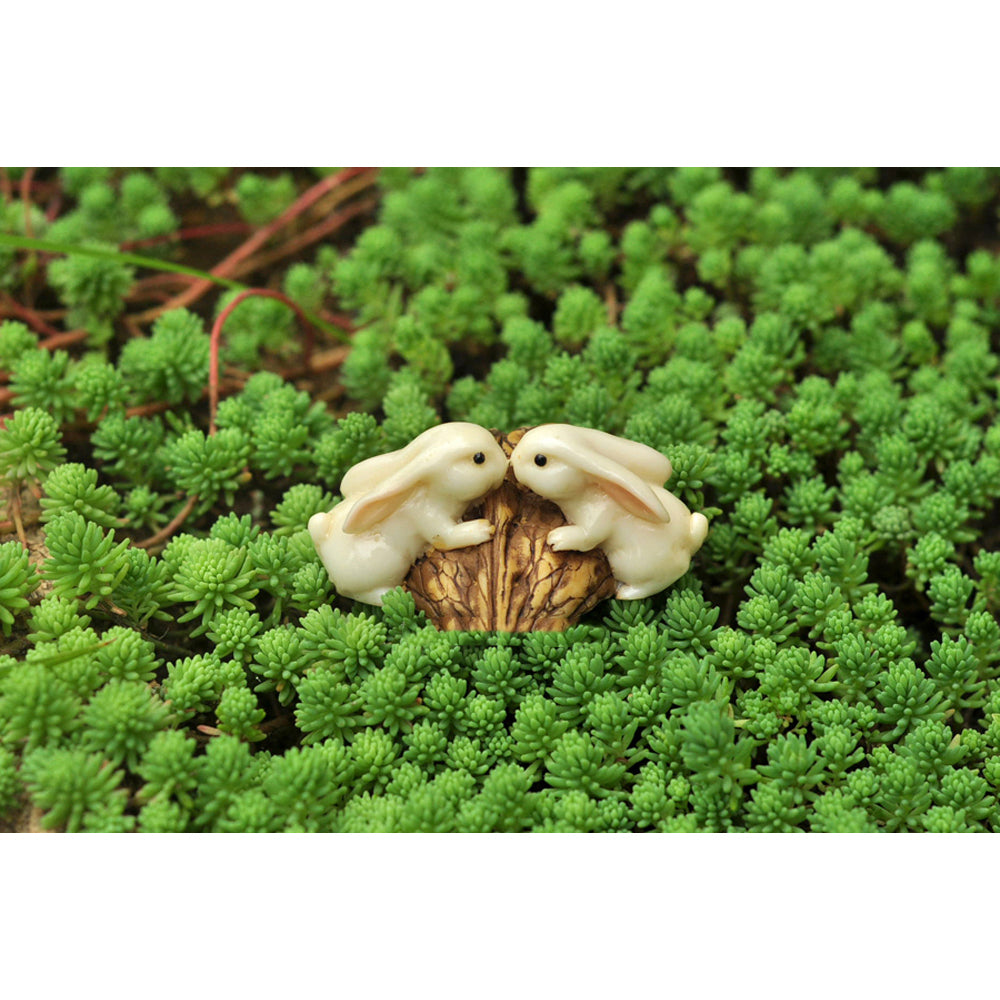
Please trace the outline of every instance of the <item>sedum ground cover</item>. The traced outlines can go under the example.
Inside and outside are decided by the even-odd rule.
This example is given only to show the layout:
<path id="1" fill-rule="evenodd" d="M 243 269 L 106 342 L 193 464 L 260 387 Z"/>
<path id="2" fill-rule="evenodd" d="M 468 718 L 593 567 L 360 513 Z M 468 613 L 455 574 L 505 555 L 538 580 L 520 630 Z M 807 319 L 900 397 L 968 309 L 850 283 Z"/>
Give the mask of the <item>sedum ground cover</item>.
<path id="1" fill-rule="evenodd" d="M 0 368 L 5 374 L 0 460 L 4 512 L 0 551 L 0 825 L 78 831 L 989 831 L 1000 827 L 1000 429 L 995 425 L 1000 318 L 999 170 L 517 169 L 338 171 L 112 170 L 0 171 Z M 689 574 L 660 596 L 637 602 L 608 602 L 566 634 L 437 633 L 399 589 L 377 610 L 334 595 L 304 527 L 310 515 L 333 504 L 345 469 L 448 418 L 504 429 L 558 420 L 619 433 L 662 450 L 675 466 L 668 487 L 712 522 Z M 209 404 L 210 329 L 237 292 L 162 270 L 176 264 L 212 268 L 285 297 L 243 299 L 225 320 L 217 415 Z M 14 237 L 38 237 L 78 253 L 25 250 Z"/>

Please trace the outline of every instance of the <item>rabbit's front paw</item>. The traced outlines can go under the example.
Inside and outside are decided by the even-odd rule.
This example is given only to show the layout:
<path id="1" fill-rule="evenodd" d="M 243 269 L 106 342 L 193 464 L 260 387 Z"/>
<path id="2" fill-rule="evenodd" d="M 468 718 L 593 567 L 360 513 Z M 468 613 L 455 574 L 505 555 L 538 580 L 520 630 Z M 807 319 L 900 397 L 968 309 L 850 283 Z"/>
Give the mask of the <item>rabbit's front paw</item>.
<path id="1" fill-rule="evenodd" d="M 471 539 L 465 544 L 472 545 L 477 545 L 490 540 L 494 536 L 496 528 L 494 524 L 485 519 L 478 519 L 470 522 L 465 522 L 464 525 L 467 529 Z"/>
<path id="2" fill-rule="evenodd" d="M 460 522 L 435 537 L 432 542 L 436 548 L 447 551 L 452 549 L 478 545 L 491 539 L 495 531 L 495 525 L 485 519 L 477 519 L 472 521 Z"/>
<path id="3" fill-rule="evenodd" d="M 565 525 L 550 531 L 546 537 L 548 543 L 554 551 L 563 551 L 567 550 L 578 551 L 587 551 L 594 546 L 589 541 L 585 532 L 579 526 Z"/>

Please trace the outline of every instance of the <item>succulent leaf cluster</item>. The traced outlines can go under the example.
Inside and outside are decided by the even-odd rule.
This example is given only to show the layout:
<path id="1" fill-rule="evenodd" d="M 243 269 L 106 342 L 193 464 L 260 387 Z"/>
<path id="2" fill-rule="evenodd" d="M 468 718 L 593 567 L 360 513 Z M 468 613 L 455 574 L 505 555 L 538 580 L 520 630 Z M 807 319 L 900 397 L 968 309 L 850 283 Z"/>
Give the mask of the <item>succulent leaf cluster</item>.
<path id="1" fill-rule="evenodd" d="M 996 429 L 1000 264 L 990 241 L 1000 204 L 1000 171 L 970 167 L 894 173 L 870 169 L 479 169 L 382 172 L 378 212 L 343 245 L 289 265 L 273 282 L 308 309 L 348 311 L 355 326 L 346 360 L 330 375 L 300 378 L 285 367 L 302 352 L 292 312 L 274 300 L 245 300 L 228 319 L 223 358 L 230 376 L 211 432 L 205 402 L 210 354 L 206 318 L 226 308 L 227 294 L 208 310 L 168 309 L 138 337 L 121 322 L 139 274 L 112 258 L 74 254 L 47 265 L 51 294 L 87 339 L 55 350 L 19 319 L 0 320 L 0 367 L 8 376 L 11 413 L 0 426 L 0 491 L 36 508 L 30 553 L 11 530 L 0 545 L 0 826 L 33 805 L 47 827 L 76 831 L 554 831 L 966 832 L 1000 830 L 1000 431 Z M 449 418 L 503 429 L 559 420 L 618 433 L 663 451 L 674 467 L 667 486 L 712 523 L 690 572 L 667 592 L 641 601 L 605 603 L 566 633 L 438 633 L 399 588 L 376 610 L 335 595 L 306 529 L 310 516 L 334 505 L 346 470 Z M 104 249 L 140 239 L 169 254 L 186 204 L 233 205 L 249 226 L 267 225 L 296 200 L 302 175 L 197 168 L 125 171 L 74 167 L 58 172 L 68 208 L 35 233 Z M 0 285 L 13 295 L 29 279 L 24 261 L 0 257 Z M 23 204 L 0 205 L 0 229 L 23 230 Z"/>

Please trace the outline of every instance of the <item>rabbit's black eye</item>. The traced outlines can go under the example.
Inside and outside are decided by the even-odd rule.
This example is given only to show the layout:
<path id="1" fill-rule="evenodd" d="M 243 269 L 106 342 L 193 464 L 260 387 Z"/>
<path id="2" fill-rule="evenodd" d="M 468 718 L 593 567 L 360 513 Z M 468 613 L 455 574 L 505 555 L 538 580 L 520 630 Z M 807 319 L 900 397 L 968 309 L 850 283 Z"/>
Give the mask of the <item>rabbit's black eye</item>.
<path id="1" fill-rule="evenodd" d="M 547 457 L 542 454 L 537 454 L 534 459 L 536 466 L 542 467 L 546 465 L 547 461 Z"/>
<path id="2" fill-rule="evenodd" d="M 485 462 L 485 455 L 481 452 L 477 452 L 473 457 L 474 464 L 480 465 Z"/>

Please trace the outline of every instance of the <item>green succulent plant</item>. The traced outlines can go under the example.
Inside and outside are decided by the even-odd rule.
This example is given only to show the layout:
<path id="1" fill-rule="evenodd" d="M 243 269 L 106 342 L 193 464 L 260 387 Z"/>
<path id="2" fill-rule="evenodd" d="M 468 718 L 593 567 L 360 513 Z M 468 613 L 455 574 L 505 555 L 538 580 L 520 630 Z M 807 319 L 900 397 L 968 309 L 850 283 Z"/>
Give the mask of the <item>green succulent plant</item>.
<path id="1" fill-rule="evenodd" d="M 211 349 L 206 317 L 219 317 L 239 288 L 179 306 L 152 268 L 189 260 L 188 213 L 235 212 L 252 231 L 301 206 L 301 193 L 337 178 L 323 171 L 65 168 L 51 173 L 65 200 L 50 220 L 40 205 L 0 204 L 0 232 L 23 234 L 26 206 L 36 234 L 74 248 L 27 261 L 4 245 L 0 286 L 27 312 L 0 323 L 0 358 L 11 411 L 0 424 L 0 482 L 11 511 L 0 553 L 0 825 L 30 804 L 46 827 L 78 831 L 541 831 L 968 832 L 1000 830 L 1000 561 L 995 512 L 1000 493 L 996 329 L 1000 316 L 1000 265 L 982 233 L 1000 195 L 1000 171 L 976 168 L 910 170 L 900 180 L 870 169 L 568 168 L 383 170 L 377 203 L 341 241 L 307 253 L 308 225 L 278 235 L 292 247 L 266 280 L 324 322 L 310 363 L 292 309 L 272 298 L 248 297 L 225 319 L 219 405 L 208 403 Z M 566 633 L 438 633 L 402 587 L 371 609 L 337 596 L 306 529 L 311 515 L 334 507 L 345 472 L 449 418 L 506 430 L 548 422 L 572 422 L 642 441 L 671 459 L 670 489 L 712 523 L 690 572 L 662 595 L 601 605 Z M 331 318 L 354 327 L 345 353 L 328 340 Z M 41 294 L 67 311 L 58 321 L 30 315 Z M 124 257 L 113 248 L 138 239 L 151 258 Z M 65 321 L 68 337 L 50 343 L 49 323 Z"/>

